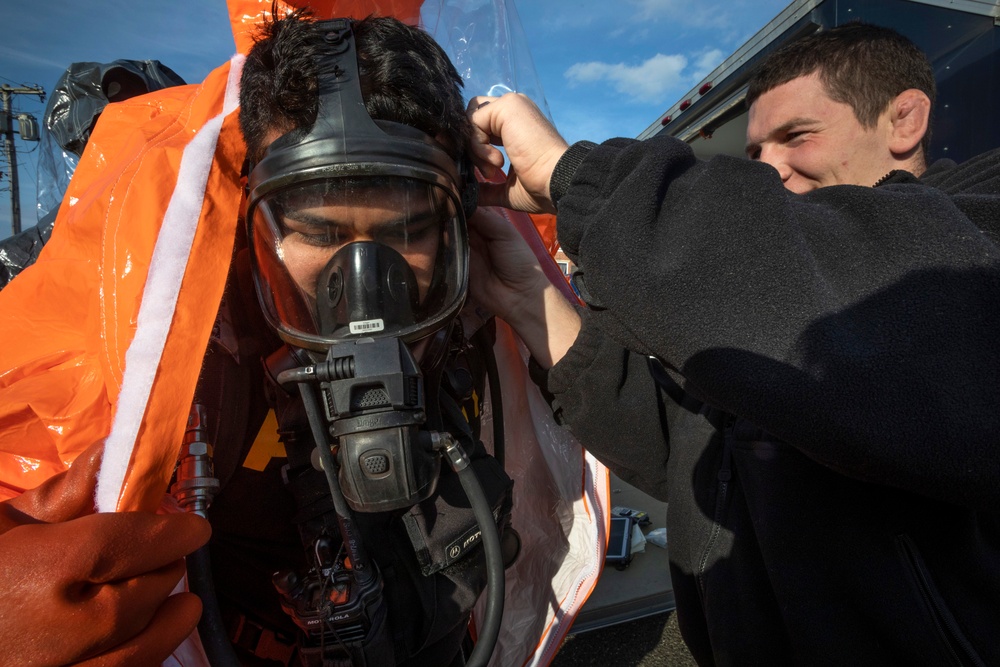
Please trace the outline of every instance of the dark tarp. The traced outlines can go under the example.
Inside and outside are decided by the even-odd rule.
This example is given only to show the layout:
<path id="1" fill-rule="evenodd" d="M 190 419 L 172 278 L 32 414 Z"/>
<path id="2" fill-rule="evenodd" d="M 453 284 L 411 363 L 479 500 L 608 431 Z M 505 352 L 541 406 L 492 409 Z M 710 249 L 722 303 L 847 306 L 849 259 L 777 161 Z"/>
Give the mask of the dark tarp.
<path id="1" fill-rule="evenodd" d="M 55 137 L 60 146 L 81 156 L 96 120 L 108 103 L 122 101 L 138 95 L 176 85 L 184 85 L 185 81 L 173 71 L 156 60 L 117 60 L 110 63 L 81 62 L 72 64 L 60 78 L 49 98 L 44 117 L 44 128 Z"/>
<path id="2" fill-rule="evenodd" d="M 117 60 L 110 63 L 82 62 L 74 63 L 61 75 L 49 97 L 43 121 L 48 137 L 63 150 L 74 155 L 66 157 L 70 166 L 64 179 L 67 183 L 75 164 L 75 158 L 81 156 L 97 119 L 107 104 L 168 87 L 185 84 L 184 80 L 172 70 L 156 60 Z M 0 242 L 0 289 L 7 285 L 17 274 L 36 260 L 41 249 L 51 234 L 58 209 L 57 205 L 46 213 L 36 226 L 23 231 Z M 54 189 L 39 183 L 39 192 Z M 58 188 L 60 197 L 65 188 L 66 182 Z"/>

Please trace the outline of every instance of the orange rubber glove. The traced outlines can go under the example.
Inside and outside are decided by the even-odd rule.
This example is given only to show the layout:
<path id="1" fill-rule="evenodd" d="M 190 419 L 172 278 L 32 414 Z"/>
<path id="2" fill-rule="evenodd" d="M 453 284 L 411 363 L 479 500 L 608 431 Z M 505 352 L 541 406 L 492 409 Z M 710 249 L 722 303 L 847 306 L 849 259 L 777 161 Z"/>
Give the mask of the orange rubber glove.
<path id="1" fill-rule="evenodd" d="M 0 664 L 4 666 L 79 664 L 91 667 L 160 665 L 195 628 L 201 613 L 201 602 L 192 592 L 169 595 L 184 573 L 184 556 L 206 543 L 212 531 L 206 519 L 190 514 L 159 515 L 143 512 L 94 514 L 94 486 L 104 444 L 98 443 L 86 450 L 69 469 L 19 497 L 0 504 Z"/>

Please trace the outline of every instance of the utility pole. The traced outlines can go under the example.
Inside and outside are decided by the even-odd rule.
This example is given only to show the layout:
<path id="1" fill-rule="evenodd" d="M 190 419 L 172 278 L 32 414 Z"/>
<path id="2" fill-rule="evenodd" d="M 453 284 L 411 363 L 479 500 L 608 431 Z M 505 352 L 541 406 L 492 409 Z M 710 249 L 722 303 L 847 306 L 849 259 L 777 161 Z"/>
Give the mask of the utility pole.
<path id="1" fill-rule="evenodd" d="M 31 94 L 38 95 L 40 100 L 44 102 L 45 91 L 39 87 L 12 87 L 4 83 L 0 88 L 0 98 L 2 98 L 2 109 L 4 146 L 4 153 L 8 161 L 10 174 L 12 226 L 12 235 L 21 232 L 20 217 L 20 208 L 16 150 L 14 142 L 13 118 L 13 112 L 11 104 L 12 96 L 16 94 Z"/>

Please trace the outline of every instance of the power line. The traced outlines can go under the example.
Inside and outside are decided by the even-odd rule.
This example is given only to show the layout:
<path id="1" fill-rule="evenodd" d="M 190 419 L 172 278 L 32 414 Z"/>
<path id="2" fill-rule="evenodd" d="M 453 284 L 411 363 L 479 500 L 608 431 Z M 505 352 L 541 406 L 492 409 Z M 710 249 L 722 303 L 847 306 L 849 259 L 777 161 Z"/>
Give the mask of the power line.
<path id="1" fill-rule="evenodd" d="M 11 216 L 12 234 L 20 233 L 20 209 L 16 147 L 14 141 L 14 112 L 12 106 L 13 95 L 36 95 L 44 102 L 45 90 L 38 86 L 20 86 L 14 87 L 4 84 L 0 88 L 0 100 L 2 100 L 2 126 L 0 130 L 3 134 L 4 153 L 8 164 L 11 198 Z M 37 121 L 28 114 L 20 114 L 18 118 L 19 133 L 23 139 L 38 141 Z M 33 136 L 25 137 L 26 131 Z"/>
<path id="2" fill-rule="evenodd" d="M 18 82 L 14 80 L 8 78 L 0 74 L 0 80 L 8 82 L 16 87 L 39 88 L 43 88 L 43 86 L 33 82 Z"/>

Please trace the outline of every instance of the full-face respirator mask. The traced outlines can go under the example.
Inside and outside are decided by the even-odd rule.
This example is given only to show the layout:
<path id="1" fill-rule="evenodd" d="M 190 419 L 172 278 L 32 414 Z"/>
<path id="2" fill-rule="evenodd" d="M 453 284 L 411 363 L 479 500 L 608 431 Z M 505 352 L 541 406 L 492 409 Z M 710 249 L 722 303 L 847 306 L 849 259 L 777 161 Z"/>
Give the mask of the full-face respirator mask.
<path id="1" fill-rule="evenodd" d="M 317 379 L 324 384 L 326 416 L 334 424 L 332 434 L 339 439 L 341 482 L 348 503 L 357 511 L 381 511 L 411 506 L 433 492 L 437 456 L 428 443 L 414 441 L 424 408 L 417 365 L 407 345 L 445 327 L 463 306 L 468 284 L 468 244 L 465 216 L 475 208 L 475 179 L 432 138 L 410 126 L 372 119 L 364 107 L 349 22 L 328 21 L 317 25 L 326 48 L 318 63 L 318 111 L 315 125 L 278 137 L 250 173 L 247 215 L 256 289 L 266 319 L 286 342 L 311 354 Z M 386 444 L 385 428 L 394 428 L 400 437 L 382 447 L 370 447 L 373 431 Z"/>

